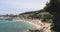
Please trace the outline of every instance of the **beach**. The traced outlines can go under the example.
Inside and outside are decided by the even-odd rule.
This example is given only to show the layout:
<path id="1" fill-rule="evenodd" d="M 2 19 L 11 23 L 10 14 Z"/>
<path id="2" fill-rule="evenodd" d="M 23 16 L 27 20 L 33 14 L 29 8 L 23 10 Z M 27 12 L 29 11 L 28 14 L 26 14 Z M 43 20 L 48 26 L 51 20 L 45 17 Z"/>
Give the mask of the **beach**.
<path id="1" fill-rule="evenodd" d="M 16 18 L 16 20 L 22 21 L 26 21 L 35 25 L 38 27 L 42 27 L 40 28 L 43 29 L 44 32 L 51 32 L 51 30 L 49 29 L 51 29 L 50 25 L 52 24 L 50 23 L 45 23 L 38 19 L 24 19 Z"/>

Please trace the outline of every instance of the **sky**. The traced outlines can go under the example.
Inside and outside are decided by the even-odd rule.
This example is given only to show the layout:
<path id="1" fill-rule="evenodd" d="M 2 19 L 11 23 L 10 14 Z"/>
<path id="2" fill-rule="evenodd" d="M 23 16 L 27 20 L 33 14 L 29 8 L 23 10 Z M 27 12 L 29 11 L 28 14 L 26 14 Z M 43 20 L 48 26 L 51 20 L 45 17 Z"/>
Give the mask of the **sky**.
<path id="1" fill-rule="evenodd" d="M 3 14 L 17 14 L 25 12 L 34 11 L 42 9 L 46 6 L 45 4 L 50 0 L 0 0 L 0 15 Z"/>

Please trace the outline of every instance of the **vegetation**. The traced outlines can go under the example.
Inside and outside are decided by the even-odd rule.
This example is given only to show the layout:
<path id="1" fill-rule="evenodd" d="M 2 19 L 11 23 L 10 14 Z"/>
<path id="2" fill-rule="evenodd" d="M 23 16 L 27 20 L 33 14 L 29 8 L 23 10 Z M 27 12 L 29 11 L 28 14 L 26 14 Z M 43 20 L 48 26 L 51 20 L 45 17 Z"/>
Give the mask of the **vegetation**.
<path id="1" fill-rule="evenodd" d="M 21 16 L 25 18 L 36 19 L 42 19 L 43 22 L 48 22 L 52 23 L 52 27 L 51 25 L 52 29 L 51 30 L 55 31 L 53 32 L 57 31 L 55 32 L 60 32 L 60 0 L 50 0 L 49 4 L 47 1 L 46 7 L 45 5 L 44 9 L 36 11 L 28 12 L 22 13 L 18 15 L 13 16 L 15 15 L 9 15 L 13 17 L 18 17 L 16 16 L 20 17 Z M 29 16 L 26 15 L 25 17 L 25 14 L 33 14 Z M 53 17 L 53 21 L 51 21 L 52 19 Z M 8 16 L 7 14 L 6 16 Z"/>
<path id="2" fill-rule="evenodd" d="M 54 29 L 54 32 L 57 31 L 55 32 L 60 32 L 60 0 L 50 0 L 50 3 L 47 3 L 46 7 L 44 8 L 46 12 L 47 11 L 50 12 L 53 16 L 54 20 L 53 18 L 53 24 L 54 24 L 52 28 L 53 31 Z"/>
<path id="3" fill-rule="evenodd" d="M 33 14 L 31 17 L 34 19 L 43 19 L 43 21 L 46 21 L 46 19 L 52 19 L 53 18 L 53 24 L 52 22 L 53 26 L 52 24 L 52 30 L 54 30 L 54 32 L 57 31 L 55 32 L 60 32 L 60 0 L 50 0 L 49 4 L 48 1 L 46 5 L 44 8 L 43 10 L 42 8 L 43 12 L 47 12 L 52 13 L 47 15 L 43 14 L 45 15 L 42 17 L 41 10 L 37 11 L 31 14 Z M 48 16 L 52 14 L 53 16 L 54 17 Z"/>
<path id="4" fill-rule="evenodd" d="M 32 19 L 38 19 L 43 21 L 41 22 L 50 22 L 51 24 L 52 20 L 51 22 L 52 18 L 52 15 L 48 12 L 47 12 L 43 9 L 41 10 L 30 12 L 28 13 L 28 12 L 20 14 L 24 16 L 23 17 L 25 18 Z M 31 16 L 28 16 L 26 14 L 32 14 Z M 23 15 L 25 15 L 27 16 L 25 16 Z"/>

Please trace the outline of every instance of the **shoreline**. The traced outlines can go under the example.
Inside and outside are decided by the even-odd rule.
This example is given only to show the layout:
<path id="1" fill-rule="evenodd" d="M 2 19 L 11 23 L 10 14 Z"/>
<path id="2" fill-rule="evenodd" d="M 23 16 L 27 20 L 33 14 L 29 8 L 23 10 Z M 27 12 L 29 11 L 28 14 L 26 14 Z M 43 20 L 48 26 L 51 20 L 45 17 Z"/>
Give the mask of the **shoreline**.
<path id="1" fill-rule="evenodd" d="M 40 28 L 44 30 L 44 32 L 51 32 L 50 28 L 51 30 L 51 23 L 46 23 L 45 21 L 45 23 L 38 19 L 15 19 L 19 21 L 24 21 L 25 23 L 25 21 L 33 24 L 39 27 L 40 25 L 41 27 Z"/>
<path id="2" fill-rule="evenodd" d="M 14 19 L 12 20 L 23 21 L 30 22 L 39 26 L 42 26 L 44 24 L 40 21 L 42 20 L 36 19 L 22 19 L 18 18 L 20 19 Z"/>
<path id="3" fill-rule="evenodd" d="M 38 25 L 30 21 L 27 21 L 27 20 L 20 20 L 20 19 L 19 20 L 16 20 L 16 21 L 23 21 L 23 22 L 28 22 L 29 23 L 32 24 L 39 28 L 42 26 Z M 15 21 L 15 20 L 14 20 Z"/>

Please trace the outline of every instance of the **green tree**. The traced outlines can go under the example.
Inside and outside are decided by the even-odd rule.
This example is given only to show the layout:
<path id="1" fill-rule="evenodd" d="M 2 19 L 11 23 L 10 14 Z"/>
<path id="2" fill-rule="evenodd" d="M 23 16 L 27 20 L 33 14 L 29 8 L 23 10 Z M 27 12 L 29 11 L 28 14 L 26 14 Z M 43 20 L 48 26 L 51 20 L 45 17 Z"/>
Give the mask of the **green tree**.
<path id="1" fill-rule="evenodd" d="M 53 18 L 54 27 L 53 25 L 53 30 L 57 32 L 60 32 L 60 0 L 50 0 L 50 4 L 49 2 L 46 7 L 44 9 L 52 14 L 54 19 Z"/>

